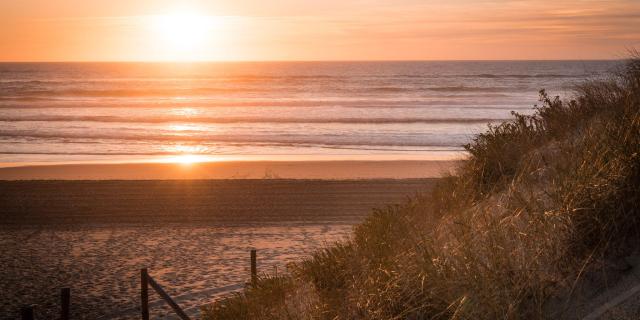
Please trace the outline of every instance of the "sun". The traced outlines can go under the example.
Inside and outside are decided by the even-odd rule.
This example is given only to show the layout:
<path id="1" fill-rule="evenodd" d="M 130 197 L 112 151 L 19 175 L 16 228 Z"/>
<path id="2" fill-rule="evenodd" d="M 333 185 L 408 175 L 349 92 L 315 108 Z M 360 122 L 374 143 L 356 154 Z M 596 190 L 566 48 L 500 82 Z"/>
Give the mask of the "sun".
<path id="1" fill-rule="evenodd" d="M 215 41 L 216 35 L 214 31 L 220 22 L 216 17 L 187 12 L 169 14 L 153 16 L 151 20 L 151 28 L 160 45 L 161 49 L 166 51 L 179 58 L 189 59 L 191 57 L 196 56 L 212 42 Z"/>

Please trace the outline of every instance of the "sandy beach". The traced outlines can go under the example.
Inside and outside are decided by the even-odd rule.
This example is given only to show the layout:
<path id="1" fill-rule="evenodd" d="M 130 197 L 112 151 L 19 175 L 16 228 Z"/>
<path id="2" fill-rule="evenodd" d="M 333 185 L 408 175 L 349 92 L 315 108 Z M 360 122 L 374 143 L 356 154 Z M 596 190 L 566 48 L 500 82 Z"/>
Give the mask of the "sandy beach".
<path id="1" fill-rule="evenodd" d="M 455 160 L 406 160 L 360 161 L 337 160 L 333 161 L 231 161 L 188 163 L 118 163 L 35 165 L 26 165 L 16 166 L 10 163 L 0 163 L 0 180 L 31 180 L 36 179 L 59 180 L 103 180 L 107 179 L 124 180 L 203 179 L 370 179 L 387 178 L 392 179 L 425 178 L 439 177 L 452 171 L 459 161 Z"/>
<path id="2" fill-rule="evenodd" d="M 221 294 L 240 287 L 249 277 L 249 249 L 258 249 L 259 272 L 283 272 L 287 263 L 302 258 L 313 250 L 349 235 L 352 226 L 377 207 L 399 202 L 408 196 L 432 188 L 434 179 L 332 181 L 328 180 L 179 180 L 155 181 L 0 181 L 0 247 L 4 253 L 0 257 L 2 304 L 0 318 L 12 318 L 23 304 L 35 304 L 40 319 L 53 318 L 58 312 L 59 287 L 72 288 L 72 314 L 74 319 L 139 319 L 139 268 L 148 267 L 152 276 L 192 315 L 197 315 L 200 305 L 213 301 Z M 161 319 L 172 314 L 155 293 L 151 295 L 152 318 Z"/>

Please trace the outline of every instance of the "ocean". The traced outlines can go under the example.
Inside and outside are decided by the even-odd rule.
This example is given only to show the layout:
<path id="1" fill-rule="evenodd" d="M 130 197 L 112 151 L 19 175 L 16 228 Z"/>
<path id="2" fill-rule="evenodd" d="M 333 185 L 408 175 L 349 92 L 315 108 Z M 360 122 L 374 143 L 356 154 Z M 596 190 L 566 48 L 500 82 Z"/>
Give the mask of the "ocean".
<path id="1" fill-rule="evenodd" d="M 161 161 L 185 155 L 213 159 L 280 159 L 403 160 L 456 158 L 464 155 L 463 146 L 490 124 L 496 124 L 510 118 L 512 111 L 528 114 L 538 102 L 538 90 L 545 88 L 550 94 L 570 97 L 572 87 L 587 79 L 603 78 L 618 65 L 618 61 L 436 61 L 430 62 L 231 62 L 209 63 L 0 63 L 0 162 L 4 166 L 44 163 L 75 163 Z"/>

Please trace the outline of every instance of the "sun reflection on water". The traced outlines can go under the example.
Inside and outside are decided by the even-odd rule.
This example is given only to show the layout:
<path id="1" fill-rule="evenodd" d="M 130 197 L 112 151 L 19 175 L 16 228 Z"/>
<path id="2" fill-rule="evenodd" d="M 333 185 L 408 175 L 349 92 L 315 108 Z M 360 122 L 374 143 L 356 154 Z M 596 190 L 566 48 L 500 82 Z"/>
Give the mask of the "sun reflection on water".
<path id="1" fill-rule="evenodd" d="M 172 115 L 181 116 L 188 116 L 186 117 L 198 115 L 200 112 L 200 110 L 190 107 L 185 107 L 183 108 L 179 108 L 171 109 L 170 112 Z"/>
<path id="2" fill-rule="evenodd" d="M 183 164 L 187 165 L 196 163 L 205 162 L 215 161 L 216 159 L 209 155 L 205 155 L 206 148 L 199 145 L 172 145 L 164 148 L 167 153 L 175 154 L 162 159 L 161 162 L 170 163 L 176 163 Z"/>
<path id="3" fill-rule="evenodd" d="M 187 124 L 171 124 L 173 125 L 168 125 L 167 128 L 171 131 L 176 131 L 180 132 L 187 131 L 193 131 L 202 130 L 199 126 Z"/>
<path id="4" fill-rule="evenodd" d="M 189 154 L 181 154 L 183 155 L 179 155 L 172 157 L 167 158 L 165 162 L 173 163 L 177 163 L 185 165 L 189 165 L 197 163 L 205 162 L 213 160 L 208 157 L 203 155 Z"/>

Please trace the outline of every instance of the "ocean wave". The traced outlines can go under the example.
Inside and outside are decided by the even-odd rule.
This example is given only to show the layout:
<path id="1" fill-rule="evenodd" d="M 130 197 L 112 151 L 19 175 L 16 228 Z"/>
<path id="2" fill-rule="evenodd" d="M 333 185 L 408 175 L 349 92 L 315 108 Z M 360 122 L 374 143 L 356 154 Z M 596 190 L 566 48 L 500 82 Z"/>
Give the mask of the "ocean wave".
<path id="1" fill-rule="evenodd" d="M 4 90 L 23 90 L 48 89 L 53 93 L 59 88 L 63 94 L 65 87 L 81 88 L 90 86 L 95 88 L 118 87 L 127 89 L 142 87 L 151 88 L 159 86 L 166 86 L 167 90 L 196 85 L 203 88 L 193 88 L 199 90 L 206 90 L 210 85 L 222 86 L 225 91 L 231 86 L 244 85 L 272 88 L 277 85 L 298 86 L 303 86 L 311 84 L 325 86 L 330 86 L 334 84 L 360 84 L 364 90 L 370 85 L 373 90 L 394 90 L 403 87 L 376 87 L 372 84 L 380 81 L 385 82 L 394 81 L 400 83 L 425 83 L 420 80 L 455 79 L 463 83 L 469 79 L 580 79 L 591 76 L 587 74 L 502 74 L 483 73 L 479 74 L 444 74 L 368 75 L 364 76 L 352 75 L 280 75 L 276 76 L 264 75 L 244 75 L 209 77 L 158 77 L 102 78 L 22 78 L 0 77 L 0 87 Z M 211 88 L 212 91 L 221 90 L 218 88 Z"/>
<path id="2" fill-rule="evenodd" d="M 576 75 L 560 74 L 476 74 L 474 75 L 467 75 L 468 77 L 487 78 L 516 78 L 520 79 L 533 78 L 576 78 L 580 79 L 589 75 L 581 74 Z"/>
<path id="3" fill-rule="evenodd" d="M 32 89 L 12 88 L 14 89 L 5 88 L 3 93 L 0 93 L 0 97 L 48 97 L 52 96 L 81 97 L 177 97 L 181 97 L 193 95 L 198 96 L 203 95 L 244 93 L 249 94 L 259 92 L 267 92 L 273 90 L 266 87 L 261 88 L 257 87 L 244 88 L 236 87 L 207 87 L 181 88 L 164 88 L 160 89 L 154 88 L 133 88 L 105 89 L 84 89 L 80 88 L 62 89 L 57 88 L 43 89 Z"/>
<path id="4" fill-rule="evenodd" d="M 156 151 L 158 152 L 150 151 L 126 152 L 116 150 L 110 152 L 88 151 L 79 151 L 75 152 L 71 151 L 64 152 L 58 151 L 4 151 L 0 150 L 0 155 L 68 155 L 91 156 L 148 156 L 175 156 L 184 155 L 184 152 Z M 379 151 L 406 152 L 441 152 L 464 151 L 463 146 L 451 146 L 445 147 L 433 146 L 418 148 L 387 146 L 389 147 L 379 146 L 365 146 L 367 145 L 351 146 L 347 145 L 343 146 L 336 146 L 321 144 L 316 145 L 305 144 L 301 145 L 286 145 L 289 146 L 338 150 Z M 216 151 L 189 153 L 189 155 L 243 155 L 245 154 L 235 151 L 222 152 L 216 149 Z M 271 144 L 263 143 L 260 147 L 281 147 L 285 145 L 276 143 Z M 246 144 L 245 147 L 255 147 L 255 144 Z M 234 146 L 238 147 L 239 143 Z"/>
<path id="5" fill-rule="evenodd" d="M 486 123 L 506 120 L 509 118 L 437 118 L 417 117 L 395 118 L 357 118 L 353 117 L 349 118 L 345 117 L 304 118 L 286 117 L 196 117 L 164 116 L 145 117 L 117 116 L 85 116 L 63 115 L 45 115 L 19 116 L 0 116 L 0 121 L 9 122 L 93 122 L 120 123 L 203 123 L 214 124 L 237 123 L 290 123 L 329 124 L 333 123 L 340 124 L 399 124 L 422 123 L 428 124 L 433 123 Z"/>
<path id="6" fill-rule="evenodd" d="M 471 92 L 475 93 L 486 92 L 515 92 L 531 89 L 528 87 L 521 86 L 499 87 L 495 86 L 491 87 L 487 86 L 475 86 L 455 85 L 453 86 L 428 86 L 424 87 L 404 86 L 394 86 L 374 87 L 363 89 L 363 91 L 396 93 L 407 92 L 426 92 L 430 91 L 439 92 L 447 92 L 458 93 Z"/>
<path id="7" fill-rule="evenodd" d="M 387 78 L 408 79 L 453 79 L 457 78 L 461 79 L 470 78 L 495 79 L 507 79 L 511 78 L 520 79 L 532 79 L 547 78 L 551 79 L 556 78 L 562 79 L 563 78 L 572 78 L 581 79 L 590 75 L 584 74 L 501 74 L 482 73 L 478 74 L 421 74 L 423 75 L 413 74 L 387 76 Z"/>
<path id="8" fill-rule="evenodd" d="M 403 97 L 404 96 L 382 97 L 324 96 L 314 97 L 237 97 L 139 97 L 135 98 L 125 97 L 121 98 L 115 97 L 92 98 L 88 97 L 61 97 L 57 96 L 37 97 L 18 97 L 0 96 L 0 108 L 12 108 L 16 109 L 29 108 L 91 108 L 95 107 L 104 108 L 112 108 L 167 107 L 171 108 L 180 107 L 191 107 L 195 108 L 208 107 L 332 107 L 355 108 L 418 108 L 436 106 L 459 106 L 482 107 L 488 105 L 496 106 L 520 104 L 524 101 L 531 100 L 531 105 L 537 101 L 537 94 L 524 94 L 506 95 L 499 93 L 487 93 L 468 95 L 451 95 L 444 93 L 419 96 Z M 502 99 L 494 99 L 498 96 Z"/>
<path id="9" fill-rule="evenodd" d="M 373 139 L 368 136 L 347 136 L 339 134 L 329 135 L 257 135 L 231 134 L 227 135 L 217 134 L 184 135 L 143 132 L 138 133 L 116 132 L 40 132 L 28 130 L 0 130 L 0 137 L 7 139 L 28 138 L 63 140 L 65 144 L 74 143 L 74 139 L 83 143 L 90 142 L 97 145 L 100 141 L 108 141 L 120 144 L 129 141 L 152 143 L 165 142 L 207 144 L 218 143 L 227 146 L 266 146 L 293 147 L 304 147 L 324 145 L 337 148 L 348 146 L 374 147 L 460 147 L 468 141 L 469 135 L 464 135 L 459 137 L 455 135 L 437 135 L 430 138 L 422 137 L 418 139 L 400 139 L 396 137 L 384 137 L 384 139 Z"/>
<path id="10" fill-rule="evenodd" d="M 283 90 L 290 94 L 308 92 L 309 88 L 297 87 L 276 88 L 267 86 L 239 87 L 223 87 L 163 88 L 126 88 L 110 89 L 56 88 L 29 89 L 4 87 L 0 93 L 0 99 L 10 99 L 72 97 L 95 97 L 99 98 L 120 97 L 145 97 L 154 98 L 191 97 L 195 98 L 211 96 L 213 97 L 240 94 L 251 95 L 259 93 L 271 94 L 279 90 Z M 397 93 L 441 92 L 462 93 L 467 92 L 481 93 L 486 92 L 502 92 L 509 93 L 531 89 L 527 87 L 512 86 L 508 87 L 480 87 L 459 85 L 457 86 L 428 86 L 424 87 L 408 86 L 358 86 L 326 87 L 321 89 L 329 93 Z"/>
<path id="11" fill-rule="evenodd" d="M 429 87 L 423 89 L 426 90 L 440 92 L 504 92 L 512 92 L 518 90 L 526 90 L 530 88 L 526 87 L 513 86 L 509 87 L 484 87 L 466 86 L 461 85 L 457 86 L 451 86 Z"/>

